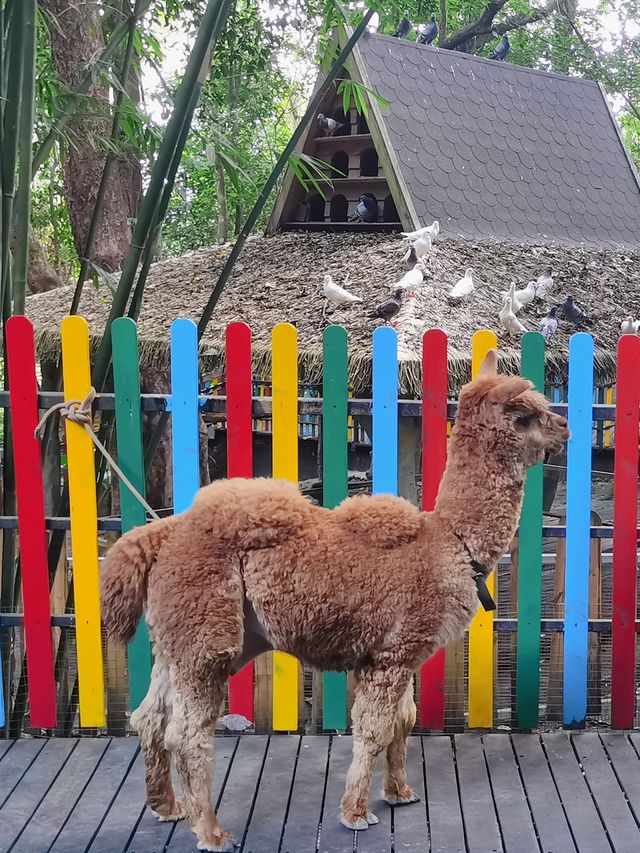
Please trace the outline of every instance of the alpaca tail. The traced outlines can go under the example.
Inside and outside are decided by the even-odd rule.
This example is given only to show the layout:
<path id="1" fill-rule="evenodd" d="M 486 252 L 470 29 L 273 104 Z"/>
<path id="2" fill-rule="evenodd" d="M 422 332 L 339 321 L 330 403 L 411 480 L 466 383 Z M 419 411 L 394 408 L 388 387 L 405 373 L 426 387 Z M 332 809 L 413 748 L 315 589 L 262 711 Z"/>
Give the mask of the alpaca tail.
<path id="1" fill-rule="evenodd" d="M 134 529 L 126 534 L 109 550 L 101 568 L 101 602 L 103 623 L 109 636 L 124 644 L 132 638 L 143 611 L 147 590 L 147 575 L 156 558 L 163 541 L 168 537 L 178 516 L 171 516 Z"/>

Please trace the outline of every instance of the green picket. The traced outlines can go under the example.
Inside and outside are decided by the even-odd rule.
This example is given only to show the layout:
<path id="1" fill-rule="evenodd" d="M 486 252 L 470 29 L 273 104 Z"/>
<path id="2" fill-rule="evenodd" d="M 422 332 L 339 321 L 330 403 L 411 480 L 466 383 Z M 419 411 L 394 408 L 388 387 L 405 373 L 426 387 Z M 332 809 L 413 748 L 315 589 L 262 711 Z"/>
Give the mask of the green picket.
<path id="1" fill-rule="evenodd" d="M 145 485 L 140 396 L 140 379 L 136 322 L 129 318 L 120 318 L 113 322 L 112 329 L 115 400 L 116 434 L 119 465 L 136 489 L 144 496 Z M 148 690 L 152 665 L 152 652 L 146 622 L 143 618 L 128 646 L 128 663 L 130 698 L 130 707 L 132 711 L 139 705 Z M 146 523 L 146 510 L 124 484 L 120 484 L 121 517 L 123 533 Z"/>
<path id="2" fill-rule="evenodd" d="M 541 605 L 542 595 L 542 568 L 543 476 L 543 463 L 529 469 L 526 482 L 519 532 L 519 552 L 516 691 L 516 713 L 517 723 L 520 728 L 536 728 L 539 720 Z M 522 336 L 522 375 L 531 380 L 538 391 L 544 392 L 544 369 L 545 347 L 543 336 L 536 332 L 528 332 Z"/>
<path id="3" fill-rule="evenodd" d="M 322 430 L 323 496 L 323 506 L 333 508 L 345 499 L 348 493 L 348 391 L 347 336 L 345 328 L 337 325 L 330 325 L 325 329 L 323 337 L 323 385 Z M 347 728 L 347 676 L 345 672 L 324 672 L 323 677 L 323 729 L 328 730 L 343 730 Z"/>

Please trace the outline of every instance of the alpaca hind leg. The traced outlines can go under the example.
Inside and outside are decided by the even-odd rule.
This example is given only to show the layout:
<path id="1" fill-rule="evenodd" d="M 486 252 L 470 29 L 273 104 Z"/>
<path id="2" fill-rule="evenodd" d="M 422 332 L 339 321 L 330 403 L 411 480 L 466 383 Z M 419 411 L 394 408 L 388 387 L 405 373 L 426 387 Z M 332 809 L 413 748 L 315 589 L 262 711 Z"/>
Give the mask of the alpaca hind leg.
<path id="1" fill-rule="evenodd" d="M 413 679 L 411 679 L 408 686 L 399 703 L 396 715 L 393 739 L 387 748 L 383 784 L 383 797 L 390 805 L 402 805 L 416 802 L 420 799 L 407 784 L 406 769 L 407 742 L 416 720 L 416 707 L 413 695 Z"/>
<path id="2" fill-rule="evenodd" d="M 341 804 L 340 820 L 346 827 L 356 830 L 366 829 L 370 825 L 378 823 L 378 819 L 368 808 L 371 779 L 378 756 L 387 748 L 394 738 L 395 721 L 399 703 L 411 679 L 411 672 L 402 667 L 390 667 L 384 670 L 370 670 L 359 673 L 355 693 L 355 699 L 352 712 L 353 736 L 353 759 L 347 775 L 345 792 Z"/>
<path id="3" fill-rule="evenodd" d="M 165 745 L 165 732 L 171 716 L 171 688 L 168 665 L 158 654 L 154 660 L 148 692 L 139 706 L 131 715 L 131 725 L 138 733 L 145 764 L 146 784 L 146 802 L 161 821 L 180 820 L 185 816 L 181 802 L 176 799 L 171 780 L 171 756 Z"/>
<path id="4" fill-rule="evenodd" d="M 230 833 L 224 831 L 218 822 L 211 798 L 213 759 L 213 741 L 215 726 L 223 699 L 224 679 L 208 684 L 201 682 L 198 688 L 179 686 L 174 697 L 173 717 L 166 734 L 167 743 L 174 755 L 183 790 L 184 807 L 187 819 L 197 839 L 197 849 L 222 853 L 232 853 L 237 845 Z"/>

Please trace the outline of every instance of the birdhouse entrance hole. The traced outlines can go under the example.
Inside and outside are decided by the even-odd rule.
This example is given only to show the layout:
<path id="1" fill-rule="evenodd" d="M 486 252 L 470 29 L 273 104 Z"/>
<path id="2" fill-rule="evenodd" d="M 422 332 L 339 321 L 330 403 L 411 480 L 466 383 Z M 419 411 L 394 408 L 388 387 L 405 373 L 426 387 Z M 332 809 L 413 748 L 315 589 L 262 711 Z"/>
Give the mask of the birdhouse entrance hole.
<path id="1" fill-rule="evenodd" d="M 399 222 L 400 218 L 394 201 L 391 195 L 385 197 L 383 205 L 383 222 Z"/>
<path id="2" fill-rule="evenodd" d="M 349 173 L 349 158 L 347 153 L 343 151 L 336 151 L 331 158 L 331 164 L 333 169 L 338 171 L 333 173 L 333 177 L 348 177 Z"/>
<path id="3" fill-rule="evenodd" d="M 331 199 L 330 206 L 330 222 L 346 222 L 348 218 L 348 202 L 345 196 L 341 194 L 338 194 Z"/>
<path id="4" fill-rule="evenodd" d="M 360 155 L 360 176 L 377 177 L 378 175 L 379 164 L 378 155 L 374 148 L 367 148 L 362 151 Z"/>
<path id="5" fill-rule="evenodd" d="M 357 130 L 357 134 L 369 134 L 369 129 L 367 121 L 364 115 L 358 115 Z"/>
<path id="6" fill-rule="evenodd" d="M 349 114 L 345 115 L 341 108 L 333 112 L 330 117 L 344 126 L 338 128 L 333 135 L 334 137 L 351 135 L 351 127 Z"/>
<path id="7" fill-rule="evenodd" d="M 325 200 L 321 195 L 316 193 L 309 198 L 309 220 L 315 222 L 322 222 L 325 218 Z"/>

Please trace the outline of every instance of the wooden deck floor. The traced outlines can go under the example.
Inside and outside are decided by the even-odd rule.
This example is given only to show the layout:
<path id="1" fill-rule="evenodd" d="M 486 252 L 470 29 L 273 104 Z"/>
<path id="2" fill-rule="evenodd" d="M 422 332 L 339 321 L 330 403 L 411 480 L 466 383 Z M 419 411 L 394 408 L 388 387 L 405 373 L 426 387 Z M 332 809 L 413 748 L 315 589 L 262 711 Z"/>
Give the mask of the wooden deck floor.
<path id="1" fill-rule="evenodd" d="M 357 835 L 340 826 L 336 817 L 350 755 L 350 737 L 247 736 L 218 738 L 215 787 L 221 822 L 241 839 L 244 853 L 438 853 L 509 851 L 513 853 L 629 853 L 640 850 L 640 734 L 556 732 L 542 735 L 506 734 L 440 736 L 411 739 L 408 763 L 410 782 L 422 797 L 420 804 L 394 809 L 372 799 L 381 824 Z M 75 853 L 190 853 L 196 848 L 186 824 L 160 824 L 143 805 L 143 767 L 136 739 L 82 739 L 0 741 L 0 851 Z"/>

